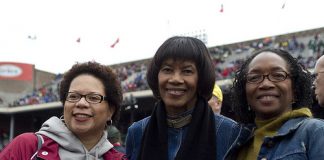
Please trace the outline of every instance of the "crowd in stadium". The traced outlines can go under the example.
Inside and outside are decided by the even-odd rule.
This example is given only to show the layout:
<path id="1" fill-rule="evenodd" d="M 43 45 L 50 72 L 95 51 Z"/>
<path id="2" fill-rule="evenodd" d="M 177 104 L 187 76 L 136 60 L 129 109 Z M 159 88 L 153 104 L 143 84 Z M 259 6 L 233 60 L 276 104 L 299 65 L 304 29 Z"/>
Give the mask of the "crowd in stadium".
<path id="1" fill-rule="evenodd" d="M 226 45 L 213 47 L 209 48 L 211 54 L 213 58 L 213 61 L 216 67 L 215 71 L 217 80 L 232 79 L 235 72 L 250 55 L 253 51 L 261 48 L 270 47 L 278 48 L 287 50 L 307 68 L 311 69 L 314 68 L 315 62 L 324 51 L 324 40 L 319 33 L 313 33 L 315 34 L 298 37 L 294 35 L 290 35 L 285 38 L 275 37 L 251 41 L 252 42 L 238 43 L 230 46 Z M 146 72 L 149 59 L 146 63 L 142 63 L 133 62 L 118 66 L 113 67 L 121 82 L 123 91 L 126 92 L 130 92 L 149 89 L 146 80 Z M 27 95 L 16 100 L 9 105 L 9 107 L 29 105 L 45 103 L 58 101 L 57 86 L 61 78 L 56 78 L 53 82 L 42 87 Z"/>

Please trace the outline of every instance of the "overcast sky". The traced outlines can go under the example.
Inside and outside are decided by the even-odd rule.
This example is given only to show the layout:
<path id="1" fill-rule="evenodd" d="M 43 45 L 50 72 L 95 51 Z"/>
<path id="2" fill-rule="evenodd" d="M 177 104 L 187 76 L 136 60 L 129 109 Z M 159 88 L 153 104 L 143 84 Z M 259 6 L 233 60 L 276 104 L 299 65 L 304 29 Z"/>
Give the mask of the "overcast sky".
<path id="1" fill-rule="evenodd" d="M 62 73 L 67 70 L 75 63 L 94 60 L 104 64 L 114 64 L 146 58 L 151 58 L 159 46 L 169 37 L 173 35 L 205 30 L 208 35 L 208 47 L 248 40 L 316 28 L 324 27 L 324 0 L 318 0 L 2 0 L 0 4 L 0 61 L 20 62 L 34 64 L 37 69 L 55 73 Z M 118 37 L 120 41 L 113 48 L 109 47 L 115 42 Z M 223 12 L 220 11 L 223 4 Z M 80 37 L 80 42 L 76 41 Z"/>

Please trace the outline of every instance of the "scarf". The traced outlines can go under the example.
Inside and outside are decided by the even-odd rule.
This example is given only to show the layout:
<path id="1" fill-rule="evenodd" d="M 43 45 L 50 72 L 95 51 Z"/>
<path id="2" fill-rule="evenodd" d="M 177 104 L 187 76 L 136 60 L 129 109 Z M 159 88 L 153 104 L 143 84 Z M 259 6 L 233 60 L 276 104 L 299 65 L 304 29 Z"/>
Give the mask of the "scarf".
<path id="1" fill-rule="evenodd" d="M 199 160 L 216 160 L 216 136 L 215 119 L 214 114 L 205 99 L 198 97 L 197 102 L 192 114 L 192 119 L 188 126 L 188 132 L 182 143 L 178 152 L 175 158 L 177 160 L 186 160 L 190 159 Z M 137 158 L 141 160 L 147 160 L 151 159 L 160 160 L 168 160 L 168 133 L 167 116 L 165 107 L 163 102 L 159 101 L 155 106 L 150 119 L 144 132 L 141 144 L 141 147 L 139 155 Z"/>

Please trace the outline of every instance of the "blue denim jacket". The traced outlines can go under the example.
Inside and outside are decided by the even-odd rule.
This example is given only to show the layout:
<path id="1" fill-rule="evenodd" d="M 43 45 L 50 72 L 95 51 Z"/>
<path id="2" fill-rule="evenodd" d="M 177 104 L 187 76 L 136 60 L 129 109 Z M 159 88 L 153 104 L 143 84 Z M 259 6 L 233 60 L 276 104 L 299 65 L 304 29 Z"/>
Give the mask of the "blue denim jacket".
<path id="1" fill-rule="evenodd" d="M 324 121 L 322 120 L 304 117 L 298 118 L 289 120 L 280 128 L 277 135 L 272 137 L 265 137 L 258 156 L 258 160 L 264 159 L 273 160 L 324 160 L 324 151 L 322 147 L 324 147 Z M 226 159 L 236 159 L 230 154 L 226 155 Z M 230 153 L 236 153 L 231 150 Z M 236 154 L 237 157 L 237 151 Z"/>
<path id="2" fill-rule="evenodd" d="M 250 132 L 239 125 L 234 121 L 221 115 L 215 115 L 216 135 L 217 153 L 217 160 L 222 160 L 228 149 L 241 141 L 246 140 Z M 133 160 L 137 159 L 138 154 L 140 150 L 142 137 L 146 126 L 150 118 L 150 116 L 132 124 L 128 129 L 126 140 L 126 154 L 129 160 Z M 168 137 L 173 137 L 168 140 L 169 159 L 173 159 L 180 147 L 182 141 L 186 133 L 186 128 L 181 129 L 168 129 Z"/>

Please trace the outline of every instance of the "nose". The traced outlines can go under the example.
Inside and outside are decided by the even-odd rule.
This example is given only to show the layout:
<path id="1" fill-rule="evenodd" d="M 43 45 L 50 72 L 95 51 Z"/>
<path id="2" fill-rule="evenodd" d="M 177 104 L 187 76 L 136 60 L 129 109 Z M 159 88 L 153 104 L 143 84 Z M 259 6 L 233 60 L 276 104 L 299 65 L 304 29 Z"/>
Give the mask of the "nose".
<path id="1" fill-rule="evenodd" d="M 269 88 L 274 87 L 274 83 L 270 81 L 268 76 L 264 77 L 264 80 L 259 84 L 259 88 Z"/>
<path id="2" fill-rule="evenodd" d="M 90 104 L 86 101 L 85 97 L 81 97 L 81 98 L 76 104 L 76 106 L 82 108 L 90 106 L 88 105 Z"/>
<path id="3" fill-rule="evenodd" d="M 170 83 L 183 83 L 184 81 L 181 74 L 176 72 L 173 74 L 172 74 L 169 80 Z"/>

